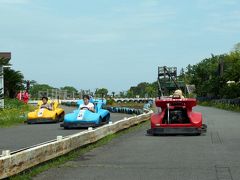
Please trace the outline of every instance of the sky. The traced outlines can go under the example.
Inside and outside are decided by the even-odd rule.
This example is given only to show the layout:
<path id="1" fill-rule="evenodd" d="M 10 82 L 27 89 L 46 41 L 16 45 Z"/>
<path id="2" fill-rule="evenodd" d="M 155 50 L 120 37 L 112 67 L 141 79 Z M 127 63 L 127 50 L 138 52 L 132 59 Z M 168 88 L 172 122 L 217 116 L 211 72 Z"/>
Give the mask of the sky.
<path id="1" fill-rule="evenodd" d="M 152 82 L 157 79 L 157 66 L 175 66 L 179 69 L 190 64 L 195 64 L 208 57 L 212 54 L 218 54 L 227 53 L 233 49 L 234 44 L 240 42 L 240 4 L 238 0 L 138 0 L 93 0 L 89 1 L 83 0 L 0 0 L 0 52 L 12 52 L 11 64 L 13 69 L 21 71 L 27 80 L 35 80 L 39 83 L 45 83 L 55 87 L 72 86 L 78 89 L 92 89 L 104 87 L 116 92 L 125 90 L 141 82 Z"/>

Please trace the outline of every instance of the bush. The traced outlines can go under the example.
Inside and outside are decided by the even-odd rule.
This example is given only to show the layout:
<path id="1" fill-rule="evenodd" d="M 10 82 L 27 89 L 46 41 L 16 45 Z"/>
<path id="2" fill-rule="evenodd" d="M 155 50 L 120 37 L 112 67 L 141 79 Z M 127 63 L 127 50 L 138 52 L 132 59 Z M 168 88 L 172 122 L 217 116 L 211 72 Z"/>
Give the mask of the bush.
<path id="1" fill-rule="evenodd" d="M 222 103 L 215 102 L 211 101 L 202 101 L 204 102 L 200 102 L 197 104 L 204 106 L 208 106 L 215 107 L 221 109 L 233 111 L 240 112 L 240 106 L 232 104 Z"/>
<path id="2" fill-rule="evenodd" d="M 240 97 L 240 84 L 238 83 L 234 83 L 236 84 L 231 84 L 230 86 L 226 86 L 220 90 L 220 93 L 223 98 L 233 98 Z"/>
<path id="3" fill-rule="evenodd" d="M 115 103 L 114 99 L 111 99 L 107 100 L 107 105 L 113 105 Z"/>
<path id="4" fill-rule="evenodd" d="M 5 102 L 5 108 L 0 110 L 0 127 L 4 127 L 13 125 L 23 123 L 26 119 L 28 111 L 29 112 L 33 110 L 34 108 L 33 106 L 26 104 L 18 100 L 14 99 L 6 99 Z"/>

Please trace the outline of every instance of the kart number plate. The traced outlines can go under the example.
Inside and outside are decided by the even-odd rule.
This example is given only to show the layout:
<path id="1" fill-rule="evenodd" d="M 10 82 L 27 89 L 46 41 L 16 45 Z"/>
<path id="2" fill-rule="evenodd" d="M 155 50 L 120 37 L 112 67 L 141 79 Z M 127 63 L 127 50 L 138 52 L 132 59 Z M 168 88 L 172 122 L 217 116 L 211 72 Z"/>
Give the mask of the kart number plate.
<path id="1" fill-rule="evenodd" d="M 38 113 L 38 117 L 42 117 L 45 109 L 40 109 Z"/>
<path id="2" fill-rule="evenodd" d="M 87 110 L 80 110 L 77 117 L 77 120 L 82 120 L 84 115 L 84 112 Z"/>

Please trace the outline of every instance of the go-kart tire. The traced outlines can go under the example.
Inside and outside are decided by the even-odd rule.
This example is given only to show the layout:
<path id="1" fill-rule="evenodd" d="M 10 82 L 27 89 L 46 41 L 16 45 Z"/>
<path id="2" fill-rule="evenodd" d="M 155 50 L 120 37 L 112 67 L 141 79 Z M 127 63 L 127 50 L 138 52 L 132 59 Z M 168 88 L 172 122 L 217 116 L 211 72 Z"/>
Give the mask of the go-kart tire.
<path id="1" fill-rule="evenodd" d="M 95 125 L 98 126 L 105 124 L 104 123 L 102 117 L 100 117 L 99 120 L 99 125 Z"/>
<path id="2" fill-rule="evenodd" d="M 58 122 L 63 122 L 64 121 L 64 117 L 65 113 L 64 112 L 62 113 L 58 116 Z"/>
<path id="3" fill-rule="evenodd" d="M 207 132 L 207 125 L 206 124 L 202 124 L 202 132 L 205 133 Z"/>
<path id="4" fill-rule="evenodd" d="M 110 119 L 110 114 L 109 114 L 104 118 L 105 120 L 104 121 L 105 123 L 109 123 Z"/>

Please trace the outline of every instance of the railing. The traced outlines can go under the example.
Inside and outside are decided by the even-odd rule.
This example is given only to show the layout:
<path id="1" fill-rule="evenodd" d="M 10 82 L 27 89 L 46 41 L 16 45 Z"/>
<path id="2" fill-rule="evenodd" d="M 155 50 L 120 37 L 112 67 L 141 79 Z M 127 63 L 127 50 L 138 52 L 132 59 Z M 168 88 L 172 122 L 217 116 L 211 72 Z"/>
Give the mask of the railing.
<path id="1" fill-rule="evenodd" d="M 120 103 L 129 102 L 142 103 L 146 103 L 150 101 L 154 101 L 156 99 L 154 98 L 114 98 L 113 100 L 116 102 Z M 79 99 L 73 99 L 69 100 L 58 100 L 63 104 L 69 104 L 73 103 L 72 104 L 76 103 Z M 27 103 L 32 104 L 37 104 L 37 100 L 31 100 Z"/>

